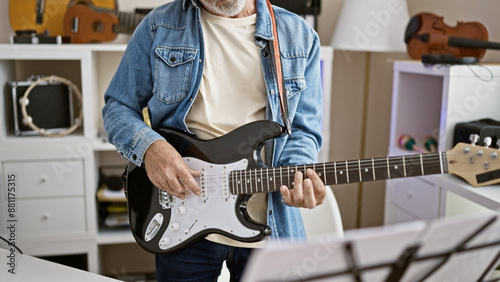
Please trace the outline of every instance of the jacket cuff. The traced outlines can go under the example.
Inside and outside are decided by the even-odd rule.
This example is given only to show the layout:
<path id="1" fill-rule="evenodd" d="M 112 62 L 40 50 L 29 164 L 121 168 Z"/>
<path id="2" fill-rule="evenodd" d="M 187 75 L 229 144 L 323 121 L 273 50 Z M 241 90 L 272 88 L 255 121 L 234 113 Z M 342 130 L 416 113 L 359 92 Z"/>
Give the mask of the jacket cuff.
<path id="1" fill-rule="evenodd" d="M 125 147 L 120 150 L 122 156 L 136 165 L 141 167 L 144 157 L 145 153 L 153 142 L 160 140 L 166 140 L 162 136 L 150 128 L 146 128 L 136 134 L 133 138 L 130 147 Z"/>

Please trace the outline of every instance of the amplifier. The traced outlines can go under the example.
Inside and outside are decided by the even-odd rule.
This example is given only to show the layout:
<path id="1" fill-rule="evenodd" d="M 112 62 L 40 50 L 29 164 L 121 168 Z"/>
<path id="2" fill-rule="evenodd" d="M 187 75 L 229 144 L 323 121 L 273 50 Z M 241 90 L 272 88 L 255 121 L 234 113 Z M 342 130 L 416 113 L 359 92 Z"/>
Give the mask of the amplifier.
<path id="1" fill-rule="evenodd" d="M 26 112 L 36 126 L 49 133 L 56 133 L 64 131 L 71 127 L 75 124 L 73 101 L 72 88 L 65 84 L 55 81 L 44 81 L 37 84 L 30 92 L 26 103 Z M 18 136 L 26 136 L 39 135 L 39 132 L 30 127 L 23 114 L 21 108 L 23 101 L 23 97 L 27 89 L 41 77 L 36 77 L 32 76 L 25 81 L 8 81 L 10 92 L 8 95 L 11 107 L 10 122 L 13 133 Z"/>
<path id="2" fill-rule="evenodd" d="M 454 145 L 460 142 L 470 143 L 469 136 L 472 134 L 476 134 L 480 136 L 480 138 L 477 144 L 480 145 L 484 145 L 483 141 L 485 137 L 492 137 L 492 144 L 496 144 L 500 137 L 500 122 L 487 118 L 483 119 L 468 122 L 458 123 L 455 125 L 454 136 Z"/>

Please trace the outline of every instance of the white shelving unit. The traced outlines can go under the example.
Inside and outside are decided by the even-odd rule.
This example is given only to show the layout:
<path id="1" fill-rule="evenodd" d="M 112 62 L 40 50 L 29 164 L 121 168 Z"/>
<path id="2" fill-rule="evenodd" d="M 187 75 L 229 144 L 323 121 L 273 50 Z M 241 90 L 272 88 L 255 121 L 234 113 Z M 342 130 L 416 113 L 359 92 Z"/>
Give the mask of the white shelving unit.
<path id="1" fill-rule="evenodd" d="M 16 243 L 24 253 L 36 256 L 55 256 L 79 254 L 87 254 L 89 271 L 97 273 L 101 272 L 103 257 L 101 250 L 110 249 L 119 244 L 136 244 L 129 230 L 99 230 L 96 196 L 99 177 L 98 170 L 101 165 L 125 165 L 126 161 L 117 154 L 114 147 L 103 138 L 101 110 L 104 105 L 104 93 L 117 68 L 126 46 L 122 44 L 48 45 L 22 45 L 0 44 L 0 85 L 6 89 L 8 81 L 17 80 L 23 81 L 31 75 L 56 75 L 66 78 L 75 83 L 82 93 L 83 127 L 65 137 L 16 136 L 9 127 L 8 105 L 5 90 L 0 102 L 3 114 L 3 120 L 0 125 L 0 235 L 6 238 L 10 236 L 7 229 L 8 219 L 7 179 L 9 174 L 15 174 L 17 181 L 15 205 L 16 209 L 17 228 L 15 232 Z M 331 75 L 333 52 L 332 47 L 324 47 L 321 52 L 325 95 L 324 106 L 327 114 L 329 110 L 331 86 Z M 320 159 L 328 159 L 329 115 L 325 115 L 323 130 L 326 137 Z"/>
<path id="2" fill-rule="evenodd" d="M 101 233 L 98 228 L 95 193 L 98 181 L 98 169 L 103 159 L 118 159 L 114 147 L 101 137 L 102 129 L 101 109 L 103 105 L 103 95 L 125 49 L 125 45 L 100 44 L 90 45 L 12 45 L 2 44 L 0 48 L 0 84 L 5 90 L 8 80 L 24 80 L 31 75 L 57 75 L 68 79 L 75 83 L 82 93 L 83 127 L 65 137 L 15 136 L 9 126 L 8 106 L 5 92 L 0 101 L 4 114 L 0 127 L 0 161 L 1 167 L 0 234 L 5 237 L 11 235 L 6 233 L 8 221 L 7 212 L 8 206 L 6 189 L 8 174 L 15 174 L 17 181 L 15 205 L 16 209 L 17 228 L 15 233 L 16 243 L 25 253 L 37 256 L 87 254 L 89 272 L 99 272 L 99 244 L 105 244 L 134 242 L 128 231 Z"/>
<path id="3" fill-rule="evenodd" d="M 452 149 L 455 124 L 486 118 L 500 120 L 500 65 L 462 65 L 446 66 L 442 65 L 426 66 L 416 61 L 399 61 L 394 63 L 394 74 L 389 152 L 390 156 L 407 155 L 413 153 L 399 147 L 398 141 L 401 135 L 410 134 L 422 148 L 422 141 L 428 136 L 433 136 L 438 142 L 438 151 L 446 151 Z M 446 174 L 392 180 L 386 181 L 385 224 L 421 219 L 428 220 L 448 215 L 478 212 L 491 212 L 500 208 L 500 186 L 496 185 L 478 188 L 474 188 L 457 176 Z"/>

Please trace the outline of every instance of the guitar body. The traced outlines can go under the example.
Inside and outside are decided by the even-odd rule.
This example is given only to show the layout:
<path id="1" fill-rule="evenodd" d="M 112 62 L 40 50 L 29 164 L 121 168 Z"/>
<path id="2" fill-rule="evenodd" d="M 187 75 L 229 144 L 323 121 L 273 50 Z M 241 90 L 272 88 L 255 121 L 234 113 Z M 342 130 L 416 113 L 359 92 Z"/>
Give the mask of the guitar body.
<path id="1" fill-rule="evenodd" d="M 132 233 L 139 245 L 148 251 L 155 253 L 168 253 L 182 248 L 194 241 L 211 233 L 217 233 L 244 242 L 255 242 L 261 240 L 270 235 L 271 231 L 269 227 L 253 221 L 246 212 L 246 205 L 249 195 L 235 195 L 229 192 L 228 175 L 230 171 L 262 167 L 258 153 L 266 140 L 277 137 L 283 134 L 283 130 L 278 124 L 267 121 L 258 121 L 239 128 L 221 137 L 205 141 L 194 138 L 172 130 L 160 130 L 159 132 L 181 155 L 191 168 L 202 171 L 202 175 L 196 180 L 202 190 L 202 196 L 191 194 L 183 201 L 155 187 L 150 181 L 143 166 L 139 167 L 129 163 L 126 180 L 126 189 L 130 222 Z"/>
<path id="2" fill-rule="evenodd" d="M 47 36 L 53 36 L 64 35 L 64 18 L 69 4 L 77 3 L 90 3 L 95 6 L 115 10 L 117 7 L 115 0 L 83 0 L 79 1 L 69 0 L 9 0 L 9 19 L 13 31 L 23 31 L 30 30 L 34 31 L 38 34 L 47 32 Z"/>
<path id="3" fill-rule="evenodd" d="M 117 16 L 111 13 L 104 13 L 95 11 L 94 9 L 86 5 L 76 4 L 67 9 L 64 19 L 64 34 L 69 37 L 72 43 L 104 42 L 111 41 L 117 37 L 117 33 L 113 29 L 114 26 L 119 24 L 119 20 Z"/>

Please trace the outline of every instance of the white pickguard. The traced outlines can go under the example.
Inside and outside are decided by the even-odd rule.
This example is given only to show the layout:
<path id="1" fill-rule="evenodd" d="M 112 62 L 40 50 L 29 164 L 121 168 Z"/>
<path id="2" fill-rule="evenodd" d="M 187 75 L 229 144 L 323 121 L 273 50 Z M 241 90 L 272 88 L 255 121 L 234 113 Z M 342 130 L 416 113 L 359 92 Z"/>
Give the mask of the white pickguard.
<path id="1" fill-rule="evenodd" d="M 248 161 L 244 159 L 233 163 L 220 165 L 218 164 L 212 164 L 195 158 L 185 157 L 184 160 L 191 168 L 202 171 L 202 176 L 195 179 L 203 192 L 201 196 L 197 196 L 191 193 L 184 201 L 176 197 L 170 205 L 171 211 L 171 218 L 169 222 L 165 220 L 159 224 L 169 225 L 163 234 L 155 234 L 149 237 L 162 236 L 159 242 L 159 249 L 164 250 L 174 248 L 193 236 L 209 229 L 218 229 L 241 238 L 250 238 L 255 237 L 261 233 L 257 230 L 250 229 L 243 225 L 237 217 L 235 206 L 238 196 L 230 194 L 228 182 L 228 175 L 230 171 L 247 169 Z M 155 217 L 157 218 L 162 215 L 158 213 Z"/>

